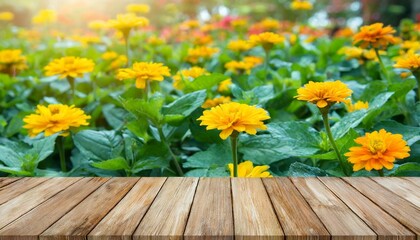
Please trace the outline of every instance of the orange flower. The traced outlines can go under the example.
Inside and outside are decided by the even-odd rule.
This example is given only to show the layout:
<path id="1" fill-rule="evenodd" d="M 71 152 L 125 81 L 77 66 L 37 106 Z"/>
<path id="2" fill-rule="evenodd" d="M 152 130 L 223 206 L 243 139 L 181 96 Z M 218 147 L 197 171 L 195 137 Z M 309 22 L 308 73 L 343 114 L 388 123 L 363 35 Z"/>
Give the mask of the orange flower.
<path id="1" fill-rule="evenodd" d="M 276 44 L 277 44 L 281 43 L 285 41 L 285 37 L 275 33 L 269 32 L 265 32 L 255 35 L 251 35 L 249 39 L 250 43 L 254 46 L 262 45 L 261 46 L 265 49 L 263 50 L 268 51 Z"/>
<path id="2" fill-rule="evenodd" d="M 362 26 L 360 30 L 353 38 L 353 44 L 360 44 L 360 48 L 366 48 L 370 47 L 377 48 L 386 48 L 388 44 L 395 44 L 397 41 L 393 34 L 396 31 L 390 26 L 383 27 L 383 23 L 377 23 L 370 25 L 366 26 Z"/>
<path id="3" fill-rule="evenodd" d="M 393 168 L 393 164 L 396 159 L 402 159 L 410 156 L 409 151 L 411 150 L 407 145 L 406 141 L 403 140 L 402 135 L 390 133 L 383 129 L 379 131 L 375 131 L 371 133 L 366 133 L 365 136 L 355 139 L 355 142 L 363 146 L 350 147 L 349 152 L 344 155 L 348 157 L 348 161 L 354 164 L 353 169 L 355 172 L 364 168 L 368 171 L 374 170 L 380 170 L 384 167 L 389 170 Z"/>
<path id="4" fill-rule="evenodd" d="M 267 129 L 263 122 L 265 120 L 270 119 L 270 118 L 265 110 L 254 106 L 250 106 L 246 104 L 242 104 L 234 102 L 219 105 L 203 112 L 203 115 L 197 119 L 202 121 L 200 126 L 207 125 L 207 130 L 215 129 L 222 130 L 219 136 L 224 140 L 228 138 L 234 131 L 239 132 L 245 132 L 249 134 L 254 135 L 257 133 L 257 129 L 261 129 L 263 130 Z"/>
<path id="5" fill-rule="evenodd" d="M 298 95 L 294 97 L 300 100 L 305 100 L 312 103 L 316 104 L 318 108 L 324 108 L 332 105 L 339 102 L 345 102 L 347 98 L 351 96 L 352 90 L 349 89 L 346 84 L 338 80 L 334 82 L 313 82 L 311 81 L 307 84 L 297 90 Z"/>
<path id="6" fill-rule="evenodd" d="M 201 107 L 204 108 L 210 108 L 215 107 L 221 104 L 231 102 L 231 98 L 229 96 L 225 97 L 226 96 L 222 96 L 212 99 L 207 99 L 203 104 Z"/>

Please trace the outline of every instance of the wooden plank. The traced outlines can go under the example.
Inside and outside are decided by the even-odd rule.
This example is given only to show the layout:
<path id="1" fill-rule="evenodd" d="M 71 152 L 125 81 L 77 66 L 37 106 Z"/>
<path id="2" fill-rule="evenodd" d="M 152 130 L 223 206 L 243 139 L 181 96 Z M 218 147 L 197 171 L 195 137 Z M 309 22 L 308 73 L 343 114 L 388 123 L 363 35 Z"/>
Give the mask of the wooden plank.
<path id="1" fill-rule="evenodd" d="M 260 178 L 231 178 L 232 190 L 232 196 L 234 219 L 235 239 L 284 239 L 284 234 L 282 229 L 272 206 L 268 195 Z"/>
<path id="2" fill-rule="evenodd" d="M 46 201 L 4 228 L 0 232 L 0 240 L 37 240 L 39 235 L 50 226 L 83 200 L 87 196 L 109 179 L 106 178 L 84 178 L 59 193 Z"/>
<path id="3" fill-rule="evenodd" d="M 331 235 L 332 240 L 344 239 L 349 240 L 349 239 L 356 240 L 356 239 L 363 240 L 376 240 L 376 234 L 336 196 L 322 183 L 317 178 L 291 178 L 292 181 L 321 220 Z"/>
<path id="4" fill-rule="evenodd" d="M 420 177 L 406 177 L 402 178 L 405 179 L 415 184 L 416 186 L 420 187 Z"/>
<path id="5" fill-rule="evenodd" d="M 405 179 L 392 177 L 377 177 L 375 178 L 370 178 L 373 180 L 384 187 L 410 202 L 420 207 L 420 187 L 419 187 L 410 181 Z"/>
<path id="6" fill-rule="evenodd" d="M 8 224 L 32 209 L 45 201 L 64 189 L 71 185 L 80 180 L 80 178 L 50 178 L 48 180 L 10 200 L 0 206 L 0 216 L 2 216 L 0 219 L 0 230 Z M 37 179 L 33 179 L 34 181 L 38 181 Z"/>
<path id="7" fill-rule="evenodd" d="M 20 179 L 22 178 L 16 177 L 0 177 L 0 188 L 1 188 L 7 185 Z"/>
<path id="8" fill-rule="evenodd" d="M 141 178 L 125 197 L 121 200 L 93 230 L 89 233 L 88 238 L 90 240 L 99 240 L 114 239 L 112 240 L 123 239 L 130 240 L 132 235 L 152 203 L 162 186 L 166 180 L 166 178 Z"/>
<path id="9" fill-rule="evenodd" d="M 302 196 L 288 178 L 264 178 L 263 182 L 282 226 L 287 240 L 329 240 L 330 235 L 320 220 L 303 197 Z"/>
<path id="10" fill-rule="evenodd" d="M 355 189 L 339 178 L 329 178 L 325 177 L 319 179 L 333 192 L 355 213 L 378 235 L 378 240 L 415 240 L 415 235 L 375 204 Z"/>
<path id="11" fill-rule="evenodd" d="M 396 194 L 386 189 L 377 183 L 370 179 L 363 177 L 358 178 L 342 178 L 350 184 L 360 192 L 374 202 L 388 213 L 398 220 L 401 223 L 407 227 L 417 235 L 417 239 L 420 239 L 420 209 L 412 203 L 407 201 Z"/>
<path id="12" fill-rule="evenodd" d="M 231 189 L 229 178 L 202 178 L 199 182 L 194 200 L 184 235 L 184 239 L 190 240 L 209 239 L 232 239 L 234 238 Z"/>
<path id="13" fill-rule="evenodd" d="M 133 235 L 133 240 L 142 239 L 181 239 L 185 228 L 192 203 L 199 178 L 168 178 L 164 185 Z"/>
<path id="14" fill-rule="evenodd" d="M 113 178 L 105 183 L 69 212 L 56 222 L 39 236 L 39 240 L 52 240 L 85 239 L 86 236 L 95 226 L 126 194 L 138 180 L 140 178 Z"/>
<path id="15" fill-rule="evenodd" d="M 10 200 L 15 198 L 19 195 L 26 192 L 31 189 L 49 179 L 47 178 L 22 178 L 22 179 L 9 184 L 0 189 L 0 205 Z"/>

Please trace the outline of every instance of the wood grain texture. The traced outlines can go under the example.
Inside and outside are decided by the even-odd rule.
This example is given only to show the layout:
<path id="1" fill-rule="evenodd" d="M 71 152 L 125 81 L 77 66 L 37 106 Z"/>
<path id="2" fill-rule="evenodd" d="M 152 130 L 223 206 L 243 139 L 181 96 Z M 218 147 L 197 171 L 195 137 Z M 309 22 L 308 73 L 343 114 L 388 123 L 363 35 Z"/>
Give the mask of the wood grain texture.
<path id="1" fill-rule="evenodd" d="M 109 179 L 105 178 L 86 178 L 79 181 L 65 189 L 19 218 L 15 221 L 8 225 L 0 231 L 0 240 L 37 240 L 39 235 L 84 199 L 91 193 Z"/>
<path id="2" fill-rule="evenodd" d="M 324 224 L 331 235 L 333 240 L 339 239 L 366 240 L 376 240 L 376 234 L 356 215 L 320 181 L 316 178 L 291 178 L 292 181 Z"/>
<path id="3" fill-rule="evenodd" d="M 412 203 L 407 201 L 396 194 L 383 187 L 379 184 L 368 178 L 342 178 L 350 184 L 360 192 L 374 202 L 388 213 L 398 220 L 401 223 L 407 227 L 417 235 L 417 239 L 420 239 L 420 210 L 417 206 Z"/>
<path id="4" fill-rule="evenodd" d="M 235 239 L 284 239 L 284 234 L 273 208 L 269 197 L 266 191 L 261 179 L 257 178 L 231 178 L 232 190 L 232 198 L 234 218 Z"/>
<path id="5" fill-rule="evenodd" d="M 113 178 L 105 183 L 59 220 L 46 230 L 39 236 L 39 240 L 63 240 L 76 239 L 83 240 L 88 234 L 96 225 L 125 195 L 140 178 Z"/>
<path id="6" fill-rule="evenodd" d="M 282 226 L 284 233 L 287 237 L 288 240 L 326 240 L 330 238 L 330 235 L 320 220 L 303 197 L 298 191 L 288 178 L 265 178 L 263 181 L 274 208 Z"/>
<path id="7" fill-rule="evenodd" d="M 403 198 L 411 202 L 419 207 L 420 207 L 420 187 L 408 180 L 400 178 L 388 177 L 377 178 L 379 177 L 371 179 L 374 180 L 374 181 Z"/>
<path id="8" fill-rule="evenodd" d="M 404 177 L 401 179 L 405 179 L 413 183 L 417 186 L 420 187 L 420 176 L 418 177 Z"/>
<path id="9" fill-rule="evenodd" d="M 16 197 L 21 194 L 26 192 L 36 186 L 49 179 L 47 178 L 23 178 L 23 179 L 11 183 L 5 186 L 0 189 L 0 204 L 2 204 Z"/>
<path id="10" fill-rule="evenodd" d="M 4 177 L 0 177 L 0 188 L 1 188 L 7 185 L 20 179 L 22 178 L 16 177 L 7 177 L 9 178 Z"/>
<path id="11" fill-rule="evenodd" d="M 192 203 L 199 178 L 168 178 L 164 185 L 133 235 L 133 240 L 144 239 L 182 239 L 185 228 Z"/>
<path id="12" fill-rule="evenodd" d="M 339 178 L 329 178 L 325 177 L 319 179 L 333 192 L 355 213 L 378 235 L 378 240 L 415 240 L 415 235 L 383 210 L 351 186 Z"/>
<path id="13" fill-rule="evenodd" d="M 132 235 L 152 203 L 162 186 L 166 180 L 166 178 L 141 178 L 127 194 L 106 216 L 88 235 L 88 240 L 107 240 L 114 239 L 112 240 L 123 239 L 130 240 Z"/>
<path id="14" fill-rule="evenodd" d="M 35 187 L 23 193 L 1 205 L 0 206 L 0 216 L 2 216 L 0 219 L 0 229 L 1 229 L 11 222 L 45 201 L 64 189 L 73 184 L 82 178 L 52 178 L 47 180 Z"/>
<path id="15" fill-rule="evenodd" d="M 234 232 L 232 208 L 232 200 L 230 182 L 229 178 L 201 178 L 198 185 L 188 221 L 184 235 L 184 239 L 190 240 L 209 239 L 234 239 Z"/>

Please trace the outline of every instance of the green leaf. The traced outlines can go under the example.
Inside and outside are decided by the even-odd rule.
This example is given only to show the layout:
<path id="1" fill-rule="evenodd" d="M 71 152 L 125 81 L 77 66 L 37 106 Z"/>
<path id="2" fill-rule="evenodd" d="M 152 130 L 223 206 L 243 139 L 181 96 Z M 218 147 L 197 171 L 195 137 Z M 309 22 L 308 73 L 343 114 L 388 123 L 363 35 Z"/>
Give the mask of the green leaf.
<path id="1" fill-rule="evenodd" d="M 155 140 L 151 140 L 142 146 L 139 152 L 140 159 L 137 160 L 134 164 L 132 171 L 135 173 L 145 170 L 156 169 L 169 169 L 170 154 L 164 144 Z"/>
<path id="2" fill-rule="evenodd" d="M 25 112 L 21 112 L 13 117 L 7 126 L 6 131 L 6 136 L 9 137 L 9 138 L 18 133 L 22 130 L 23 122 L 23 120 L 22 120 L 26 114 Z"/>
<path id="3" fill-rule="evenodd" d="M 210 169 L 195 169 L 190 171 L 185 174 L 185 177 L 228 177 L 230 176 L 226 168 L 227 167 L 218 167 L 220 168 Z"/>
<path id="4" fill-rule="evenodd" d="M 227 164 L 232 163 L 232 155 L 230 146 L 226 141 L 222 144 L 214 144 L 210 146 L 207 150 L 199 152 L 187 158 L 186 162 L 182 165 L 186 168 L 196 168 L 213 169 L 219 167 L 223 167 L 225 168 Z"/>
<path id="5" fill-rule="evenodd" d="M 420 140 L 420 127 L 407 126 L 392 120 L 387 120 L 389 121 L 384 121 L 377 124 L 374 127 L 375 130 L 385 129 L 388 132 L 390 132 L 394 134 L 401 134 L 406 141 L 409 146 Z"/>
<path id="6" fill-rule="evenodd" d="M 164 116 L 164 122 L 174 126 L 179 126 L 185 118 L 185 116 L 180 114 L 169 114 Z"/>
<path id="7" fill-rule="evenodd" d="M 56 137 L 57 139 L 58 134 L 54 134 L 54 135 L 44 138 L 43 139 L 34 141 L 32 149 L 27 152 L 32 155 L 37 155 L 37 158 L 35 159 L 35 163 L 38 163 L 42 161 L 52 154 L 54 152 Z"/>
<path id="8" fill-rule="evenodd" d="M 121 157 L 117 157 L 117 158 L 107 160 L 99 162 L 92 162 L 91 164 L 92 166 L 100 169 L 109 170 L 129 170 L 130 168 L 128 164 L 125 159 Z"/>
<path id="9" fill-rule="evenodd" d="M 324 170 L 304 164 L 300 162 L 295 162 L 291 164 L 289 169 L 288 172 L 288 176 L 295 177 L 307 177 L 324 176 L 328 176 L 327 172 L 324 171 Z"/>
<path id="10" fill-rule="evenodd" d="M 106 160 L 115 158 L 121 155 L 123 148 L 123 140 L 121 136 L 117 135 L 115 131 L 104 131 L 84 130 L 76 134 L 73 139 L 74 143 L 76 146 L 84 156 L 91 160 L 96 161 Z"/>
<path id="11" fill-rule="evenodd" d="M 125 123 L 126 118 L 128 114 L 126 110 L 120 108 L 116 108 L 115 105 L 110 104 L 106 104 L 108 105 L 103 106 L 103 111 L 102 111 L 105 118 L 109 125 L 112 126 L 113 129 L 120 129 Z"/>
<path id="12" fill-rule="evenodd" d="M 20 168 L 21 164 L 22 164 L 21 157 L 17 152 L 9 148 L 4 146 L 0 146 L 0 153 L 1 151 L 0 157 L 0 161 L 4 163 L 6 166 L 14 168 Z"/>
<path id="13" fill-rule="evenodd" d="M 7 167 L 3 165 L 0 164 L 0 172 L 3 172 L 8 173 L 13 175 L 22 176 L 33 176 L 33 174 L 29 172 L 21 170 L 20 168 L 16 167 Z"/>
<path id="14" fill-rule="evenodd" d="M 411 163 L 406 163 L 399 165 L 391 175 L 394 176 L 410 176 L 419 177 L 420 175 L 420 163 L 415 163 L 409 162 Z"/>
<path id="15" fill-rule="evenodd" d="M 268 134 L 263 134 L 255 136 L 241 135 L 240 139 L 239 152 L 244 153 L 244 160 L 250 160 L 256 164 L 261 165 L 270 165 L 270 164 L 280 160 L 292 157 L 299 157 L 310 156 L 320 150 L 319 145 L 322 140 L 321 139 L 318 132 L 306 123 L 293 121 L 291 122 L 280 122 L 267 124 L 268 130 Z"/>
<path id="16" fill-rule="evenodd" d="M 148 119 L 156 125 L 160 124 L 163 118 L 162 113 L 161 115 L 160 111 L 163 105 L 164 99 L 160 96 L 154 96 L 149 99 L 149 101 L 146 101 L 142 99 L 128 99 L 126 100 L 122 99 L 121 102 L 124 108 L 135 116 L 139 119 L 144 118 Z"/>
<path id="17" fill-rule="evenodd" d="M 206 96 L 206 91 L 202 90 L 200 91 L 199 91 L 187 94 L 177 99 L 173 102 L 167 105 L 162 108 L 162 113 L 165 115 L 176 115 L 189 116 L 192 112 L 198 108 L 204 103 Z"/>
<path id="18" fill-rule="evenodd" d="M 228 79 L 229 77 L 225 75 L 218 73 L 214 73 L 209 75 L 204 75 L 196 78 L 192 81 L 191 82 L 187 81 L 185 81 L 185 85 L 184 92 L 191 92 L 199 90 L 208 90 L 222 81 Z"/>
<path id="19" fill-rule="evenodd" d="M 127 129 L 133 133 L 138 137 L 143 139 L 144 141 L 148 141 L 149 137 L 147 131 L 149 127 L 149 125 L 146 119 L 136 119 L 138 120 L 131 121 L 126 124 Z"/>

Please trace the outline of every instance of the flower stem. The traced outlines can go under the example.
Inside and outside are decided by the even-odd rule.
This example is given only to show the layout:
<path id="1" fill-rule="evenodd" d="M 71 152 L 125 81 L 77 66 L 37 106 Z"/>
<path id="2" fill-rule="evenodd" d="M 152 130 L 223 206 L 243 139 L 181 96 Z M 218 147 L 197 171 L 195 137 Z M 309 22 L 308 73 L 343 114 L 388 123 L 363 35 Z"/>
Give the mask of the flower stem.
<path id="1" fill-rule="evenodd" d="M 128 35 L 124 37 L 125 44 L 125 48 L 127 59 L 127 67 L 129 67 L 131 62 L 130 62 L 129 47 L 129 39 Z"/>
<path id="2" fill-rule="evenodd" d="M 265 80 L 264 78 L 265 82 L 267 79 L 269 66 L 270 56 L 270 50 L 265 50 L 265 60 L 264 67 L 265 75 Z"/>
<path id="3" fill-rule="evenodd" d="M 378 170 L 378 172 L 380 177 L 384 177 L 384 174 L 383 169 L 382 169 Z"/>
<path id="4" fill-rule="evenodd" d="M 150 86 L 150 84 L 148 80 L 145 80 L 145 84 L 144 95 L 144 100 L 147 101 L 148 99 L 148 94 Z"/>
<path id="5" fill-rule="evenodd" d="M 171 155 L 173 163 L 174 163 L 176 170 L 179 176 L 183 176 L 184 174 L 181 167 L 178 162 L 176 156 L 171 149 L 168 143 L 161 127 L 158 127 L 158 130 L 161 141 L 165 146 L 168 150 Z"/>
<path id="6" fill-rule="evenodd" d="M 379 61 L 380 65 L 381 68 L 385 76 L 386 80 L 390 83 L 390 81 L 391 81 L 389 77 L 388 72 L 386 69 L 381 57 L 377 48 L 374 48 L 374 50 Z"/>
<path id="7" fill-rule="evenodd" d="M 64 137 L 62 136 L 58 136 L 56 140 L 56 142 L 59 154 L 61 170 L 63 172 L 67 172 L 65 157 L 65 152 Z"/>
<path id="8" fill-rule="evenodd" d="M 418 71 L 413 72 L 413 74 L 415 77 L 417 81 L 417 98 L 420 102 L 420 70 L 416 70 Z"/>
<path id="9" fill-rule="evenodd" d="M 231 145 L 232 154 L 233 164 L 233 169 L 234 177 L 238 177 L 238 163 L 237 150 L 237 146 L 238 132 L 234 131 L 230 137 Z"/>
<path id="10" fill-rule="evenodd" d="M 332 134 L 329 122 L 328 115 L 328 109 L 322 110 L 321 108 L 320 110 L 322 115 L 323 121 L 326 131 L 327 135 L 340 163 L 340 165 L 343 171 L 346 176 L 350 176 L 350 174 L 345 166 L 344 159 L 342 158 L 334 139 Z"/>
<path id="11" fill-rule="evenodd" d="M 71 87 L 71 93 L 72 91 L 71 95 L 72 94 L 71 104 L 75 104 L 76 100 L 76 96 L 75 91 L 76 93 L 75 83 L 75 79 L 72 77 L 67 77 L 67 79 Z"/>

